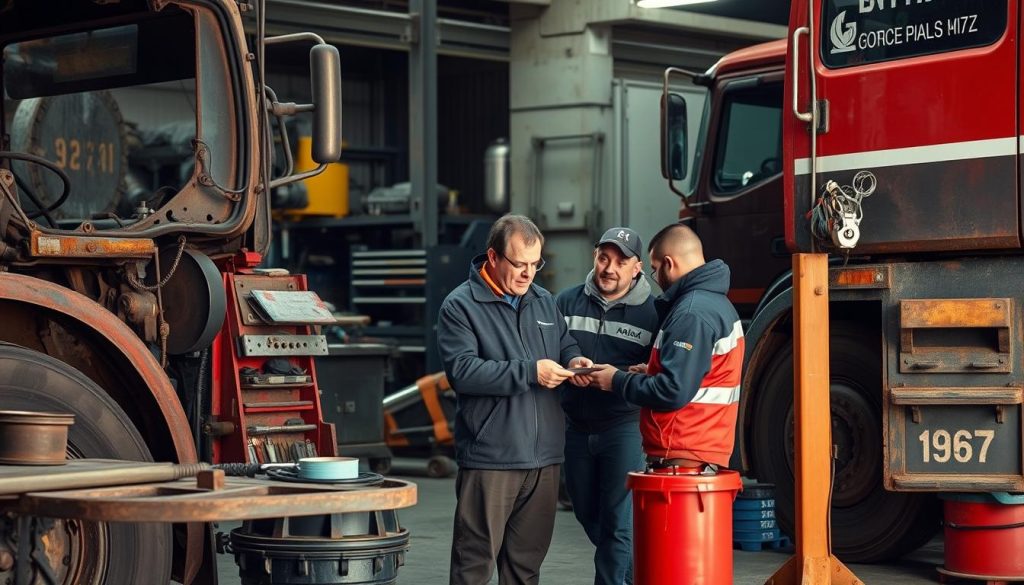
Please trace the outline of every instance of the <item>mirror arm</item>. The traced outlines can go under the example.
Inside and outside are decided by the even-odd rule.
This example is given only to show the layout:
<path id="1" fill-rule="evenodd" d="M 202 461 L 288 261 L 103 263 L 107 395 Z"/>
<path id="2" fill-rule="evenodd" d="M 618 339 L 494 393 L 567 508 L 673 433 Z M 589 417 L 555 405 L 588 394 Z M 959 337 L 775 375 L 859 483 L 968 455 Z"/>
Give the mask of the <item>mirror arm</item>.
<path id="1" fill-rule="evenodd" d="M 321 36 L 311 32 L 302 32 L 300 33 L 294 33 L 270 37 L 266 37 L 263 42 L 267 45 L 271 45 L 306 40 L 311 41 L 317 44 L 327 44 Z"/>
<path id="2" fill-rule="evenodd" d="M 267 109 L 276 119 L 283 152 L 285 160 L 285 169 L 282 176 L 286 176 L 291 175 L 294 169 L 294 162 L 289 138 L 282 114 L 276 112 L 274 106 L 278 104 L 278 100 L 276 92 L 270 86 L 265 86 L 265 95 L 269 98 L 268 102 Z"/>
<path id="3" fill-rule="evenodd" d="M 285 102 L 283 103 L 274 101 L 268 105 L 268 111 L 275 116 L 291 116 L 300 113 L 315 111 L 315 104 L 297 104 L 293 102 Z"/>
<path id="4" fill-rule="evenodd" d="M 691 205 L 687 201 L 686 194 L 678 189 L 676 187 L 673 179 L 669 178 L 668 183 L 670 190 L 682 199 L 684 206 L 688 207 Z"/>
<path id="5" fill-rule="evenodd" d="M 284 176 L 270 181 L 270 187 L 271 189 L 275 188 L 298 181 L 308 179 L 316 176 L 323 172 L 327 168 L 327 163 L 321 163 L 319 166 L 311 170 L 296 174 Z"/>
<path id="6" fill-rule="evenodd" d="M 687 76 L 694 80 L 704 77 L 705 73 L 700 73 L 676 67 L 667 67 L 664 72 L 664 80 L 665 84 L 664 86 L 667 90 L 670 74 L 675 73 Z"/>

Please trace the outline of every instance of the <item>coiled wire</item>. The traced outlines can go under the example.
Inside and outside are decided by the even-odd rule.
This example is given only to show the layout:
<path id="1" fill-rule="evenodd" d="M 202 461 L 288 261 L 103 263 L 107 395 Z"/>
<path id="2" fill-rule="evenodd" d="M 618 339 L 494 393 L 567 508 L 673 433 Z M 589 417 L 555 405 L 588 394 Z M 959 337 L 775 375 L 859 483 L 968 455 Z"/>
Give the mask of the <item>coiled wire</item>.
<path id="1" fill-rule="evenodd" d="M 829 181 L 823 186 L 821 194 L 807 215 L 809 220 L 812 234 L 815 238 L 826 244 L 831 244 L 831 234 L 837 225 L 841 225 L 845 216 L 850 215 L 859 224 L 864 216 L 862 202 L 874 192 L 877 186 L 877 179 L 871 171 L 859 171 L 854 176 L 850 184 L 841 186 L 834 181 Z"/>

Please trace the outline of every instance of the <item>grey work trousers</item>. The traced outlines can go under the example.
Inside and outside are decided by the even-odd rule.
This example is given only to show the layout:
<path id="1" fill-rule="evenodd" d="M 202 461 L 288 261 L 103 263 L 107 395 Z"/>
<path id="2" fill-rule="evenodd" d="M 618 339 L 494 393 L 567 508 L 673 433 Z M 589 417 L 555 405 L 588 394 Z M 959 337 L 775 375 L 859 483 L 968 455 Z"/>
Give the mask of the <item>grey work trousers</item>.
<path id="1" fill-rule="evenodd" d="M 540 569 L 552 539 L 559 486 L 559 464 L 526 470 L 496 470 L 460 469 L 456 481 L 457 503 L 454 524 L 450 571 L 450 585 L 485 585 L 490 580 L 496 563 L 500 585 L 534 585 L 539 583 Z"/>

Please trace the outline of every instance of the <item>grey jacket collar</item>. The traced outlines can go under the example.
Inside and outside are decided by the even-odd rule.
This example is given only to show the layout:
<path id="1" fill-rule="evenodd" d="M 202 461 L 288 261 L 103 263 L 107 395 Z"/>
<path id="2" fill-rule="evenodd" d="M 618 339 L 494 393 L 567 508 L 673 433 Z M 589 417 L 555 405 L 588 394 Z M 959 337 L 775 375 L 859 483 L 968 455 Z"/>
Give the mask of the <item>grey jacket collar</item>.
<path id="1" fill-rule="evenodd" d="M 597 303 L 606 311 L 620 304 L 631 306 L 636 306 L 644 304 L 651 293 L 651 287 L 645 275 L 642 272 L 626 294 L 618 299 L 609 302 L 602 296 L 593 281 L 596 272 L 592 269 L 586 277 L 584 285 L 584 291 L 593 301 Z"/>

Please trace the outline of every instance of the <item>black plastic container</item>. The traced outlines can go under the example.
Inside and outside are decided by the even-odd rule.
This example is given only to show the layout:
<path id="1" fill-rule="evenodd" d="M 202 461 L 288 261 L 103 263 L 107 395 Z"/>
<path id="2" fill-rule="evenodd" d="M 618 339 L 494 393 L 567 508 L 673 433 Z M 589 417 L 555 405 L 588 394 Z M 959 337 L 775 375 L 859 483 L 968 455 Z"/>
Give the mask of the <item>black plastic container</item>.
<path id="1" fill-rule="evenodd" d="M 363 584 L 386 585 L 396 583 L 399 569 L 404 564 L 410 533 L 399 525 L 396 510 L 378 511 L 248 521 L 230 532 L 230 549 L 238 565 L 242 585 L 308 585 Z"/>

